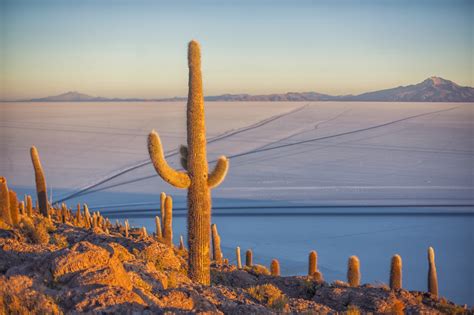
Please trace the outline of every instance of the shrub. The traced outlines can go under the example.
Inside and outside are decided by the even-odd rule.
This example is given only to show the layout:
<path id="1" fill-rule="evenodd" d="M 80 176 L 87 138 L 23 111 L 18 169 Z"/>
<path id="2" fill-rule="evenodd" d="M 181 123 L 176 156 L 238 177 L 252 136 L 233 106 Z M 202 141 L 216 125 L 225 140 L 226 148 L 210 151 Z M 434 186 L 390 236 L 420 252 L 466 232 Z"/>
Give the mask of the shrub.
<path id="1" fill-rule="evenodd" d="M 252 287 L 247 290 L 249 294 L 259 302 L 275 310 L 281 311 L 284 310 L 288 302 L 288 298 L 282 293 L 280 289 L 271 284 L 263 284 L 265 285 L 260 285 Z"/>

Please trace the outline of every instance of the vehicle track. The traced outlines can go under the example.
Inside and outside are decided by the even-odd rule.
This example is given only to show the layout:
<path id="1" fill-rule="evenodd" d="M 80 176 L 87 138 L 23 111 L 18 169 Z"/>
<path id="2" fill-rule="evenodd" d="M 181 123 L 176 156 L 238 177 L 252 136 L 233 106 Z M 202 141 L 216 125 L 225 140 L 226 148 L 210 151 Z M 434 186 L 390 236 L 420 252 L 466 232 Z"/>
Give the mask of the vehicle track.
<path id="1" fill-rule="evenodd" d="M 148 159 L 139 161 L 131 166 L 117 170 L 96 182 L 90 184 L 80 188 L 76 191 L 60 198 L 60 199 L 53 201 L 56 203 L 63 202 L 75 197 L 82 195 L 86 192 L 96 187 L 127 173 L 150 164 L 152 162 Z M 292 110 L 278 115 L 272 116 L 263 120 L 245 127 L 243 127 L 233 131 L 227 131 L 217 136 L 210 139 L 207 143 L 211 144 L 217 141 L 223 140 L 241 133 L 249 131 L 261 127 L 281 118 L 282 118 L 300 111 L 308 107 L 309 103 Z M 165 158 L 173 157 L 173 156 L 177 155 L 179 151 L 176 149 L 165 153 Z"/>

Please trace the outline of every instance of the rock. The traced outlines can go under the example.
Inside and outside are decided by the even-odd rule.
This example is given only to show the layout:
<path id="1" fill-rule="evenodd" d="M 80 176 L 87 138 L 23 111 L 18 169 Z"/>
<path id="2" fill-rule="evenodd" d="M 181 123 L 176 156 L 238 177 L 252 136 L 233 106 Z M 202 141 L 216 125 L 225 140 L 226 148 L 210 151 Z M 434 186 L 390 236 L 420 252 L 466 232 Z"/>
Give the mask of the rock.
<path id="1" fill-rule="evenodd" d="M 91 268 L 97 268 L 107 266 L 110 260 L 110 256 L 109 252 L 101 247 L 83 241 L 73 245 L 70 249 L 64 249 L 58 252 L 58 257 L 53 260 L 51 268 L 51 271 L 54 278 L 59 281 L 67 281 L 67 278 L 71 277 L 73 273 Z"/>

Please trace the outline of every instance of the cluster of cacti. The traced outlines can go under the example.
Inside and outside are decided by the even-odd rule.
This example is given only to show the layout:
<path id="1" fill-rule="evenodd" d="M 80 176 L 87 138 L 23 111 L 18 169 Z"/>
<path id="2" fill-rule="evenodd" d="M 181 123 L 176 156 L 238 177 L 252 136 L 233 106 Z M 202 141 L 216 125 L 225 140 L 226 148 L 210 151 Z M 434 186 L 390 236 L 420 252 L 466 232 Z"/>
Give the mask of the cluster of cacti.
<path id="1" fill-rule="evenodd" d="M 227 172 L 229 160 L 225 157 L 220 157 L 213 172 L 208 173 L 206 146 L 206 138 L 204 104 L 202 88 L 201 57 L 199 44 L 195 41 L 191 41 L 188 47 L 189 89 L 187 107 L 187 149 L 185 153 L 186 165 L 184 172 L 178 171 L 169 166 L 165 159 L 160 138 L 156 132 L 152 131 L 148 138 L 148 148 L 150 156 L 156 171 L 165 181 L 178 188 L 188 189 L 188 244 L 189 248 L 188 275 L 192 280 L 206 285 L 210 285 L 210 251 L 211 197 L 210 190 L 222 182 Z"/>
<path id="2" fill-rule="evenodd" d="M 217 226 L 216 224 L 212 224 L 211 229 L 212 234 L 213 254 L 213 259 L 217 265 L 223 264 L 222 263 L 222 259 L 223 259 L 220 242 L 220 237 L 218 233 Z"/>

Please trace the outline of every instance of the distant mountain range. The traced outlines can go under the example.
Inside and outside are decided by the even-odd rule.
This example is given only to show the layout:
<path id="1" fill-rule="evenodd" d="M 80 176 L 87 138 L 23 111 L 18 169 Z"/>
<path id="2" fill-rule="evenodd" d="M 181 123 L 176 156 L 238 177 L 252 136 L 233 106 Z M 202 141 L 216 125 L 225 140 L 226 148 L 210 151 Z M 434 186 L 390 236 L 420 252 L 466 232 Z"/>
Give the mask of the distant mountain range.
<path id="1" fill-rule="evenodd" d="M 208 101 L 358 101 L 397 102 L 474 102 L 474 88 L 460 86 L 453 82 L 439 77 L 431 77 L 417 84 L 376 91 L 355 95 L 334 96 L 315 92 L 291 92 L 283 94 L 254 95 L 246 94 L 227 94 L 204 97 Z M 137 101 L 185 101 L 187 97 L 180 97 L 156 99 L 130 98 L 115 98 L 97 97 L 84 94 L 75 91 L 53 96 L 24 100 L 21 101 L 25 102 L 117 102 L 121 101 L 126 102 Z"/>

